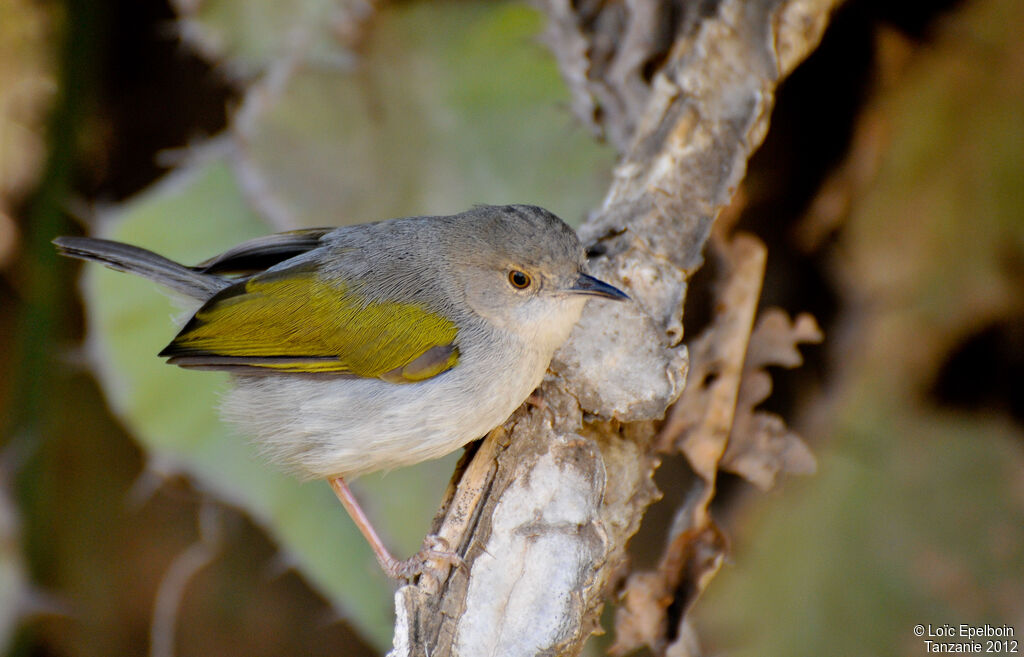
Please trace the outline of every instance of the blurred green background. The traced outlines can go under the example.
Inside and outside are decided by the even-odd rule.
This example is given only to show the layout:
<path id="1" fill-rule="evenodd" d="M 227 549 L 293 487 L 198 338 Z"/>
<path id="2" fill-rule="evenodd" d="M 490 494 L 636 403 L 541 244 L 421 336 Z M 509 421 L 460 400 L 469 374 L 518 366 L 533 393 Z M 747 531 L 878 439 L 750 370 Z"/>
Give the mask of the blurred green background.
<path id="1" fill-rule="evenodd" d="M 172 336 L 175 307 L 147 282 L 57 259 L 48 241 L 58 234 L 86 231 L 138 243 L 185 262 L 199 261 L 249 236 L 296 226 L 342 224 L 410 214 L 455 212 L 478 202 L 537 202 L 575 224 L 600 203 L 616 156 L 572 120 L 566 88 L 538 37 L 545 18 L 521 2 L 407 2 L 378 8 L 328 0 L 260 1 L 5 0 L 0 8 L 0 441 L 0 653 L 18 655 L 176 654 L 185 655 L 378 654 L 390 640 L 391 589 L 325 484 L 297 484 L 263 466 L 215 415 L 223 377 L 164 366 L 154 355 Z M 728 478 L 715 510 L 733 541 L 731 559 L 696 606 L 695 621 L 708 653 L 747 655 L 920 655 L 925 647 L 911 632 L 916 623 L 986 623 L 1024 629 L 1024 48 L 1017 37 L 1024 13 L 1014 0 L 889 3 L 860 0 L 840 9 L 821 47 L 782 87 L 768 137 L 738 195 L 739 228 L 758 234 L 770 247 L 764 304 L 815 313 L 827 335 L 801 370 L 777 373 L 769 409 L 783 414 L 819 455 L 819 473 L 764 494 Z M 356 482 L 372 513 L 399 553 L 416 550 L 451 471 L 453 458 Z M 659 547 L 646 537 L 630 546 L 641 562 Z M 670 462 L 658 479 L 672 502 L 675 483 Z"/>

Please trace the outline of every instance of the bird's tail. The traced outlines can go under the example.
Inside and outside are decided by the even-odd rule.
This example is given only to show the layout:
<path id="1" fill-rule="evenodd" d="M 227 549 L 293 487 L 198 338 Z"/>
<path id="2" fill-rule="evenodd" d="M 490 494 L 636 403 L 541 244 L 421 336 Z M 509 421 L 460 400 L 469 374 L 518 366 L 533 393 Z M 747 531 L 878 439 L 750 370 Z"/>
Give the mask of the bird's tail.
<path id="1" fill-rule="evenodd" d="M 101 263 L 113 269 L 134 274 L 153 281 L 184 295 L 202 301 L 231 284 L 229 280 L 182 265 L 145 249 L 114 241 L 96 238 L 63 236 L 52 240 L 60 253 L 67 256 Z"/>

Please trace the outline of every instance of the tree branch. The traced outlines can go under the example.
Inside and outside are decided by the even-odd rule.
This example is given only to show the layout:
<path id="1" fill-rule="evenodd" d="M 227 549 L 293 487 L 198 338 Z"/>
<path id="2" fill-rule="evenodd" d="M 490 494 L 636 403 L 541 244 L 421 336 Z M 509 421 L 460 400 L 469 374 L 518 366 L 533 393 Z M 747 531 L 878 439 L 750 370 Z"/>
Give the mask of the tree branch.
<path id="1" fill-rule="evenodd" d="M 623 304 L 591 302 L 568 343 L 557 353 L 542 389 L 543 407 L 524 407 L 485 440 L 452 489 L 435 526 L 465 557 L 467 568 L 454 570 L 445 578 L 425 577 L 395 593 L 397 617 L 393 656 L 577 654 L 595 629 L 603 602 L 627 576 L 626 544 L 658 492 L 654 484 L 660 421 L 682 392 L 689 361 L 683 338 L 682 311 L 689 276 L 699 267 L 714 217 L 728 203 L 745 172 L 747 159 L 763 140 L 777 85 L 819 42 L 835 0 L 723 0 L 704 18 L 687 15 L 672 3 L 633 1 L 623 5 L 549 0 L 543 4 L 552 19 L 547 37 L 573 93 L 575 109 L 592 125 L 602 125 L 624 151 L 604 203 L 579 230 L 594 255 L 590 265 L 597 276 L 624 287 L 635 301 Z M 676 16 L 676 25 L 665 31 L 666 16 Z M 600 66 L 590 66 L 599 52 L 604 59 Z M 691 561 L 679 558 L 676 572 Z"/>

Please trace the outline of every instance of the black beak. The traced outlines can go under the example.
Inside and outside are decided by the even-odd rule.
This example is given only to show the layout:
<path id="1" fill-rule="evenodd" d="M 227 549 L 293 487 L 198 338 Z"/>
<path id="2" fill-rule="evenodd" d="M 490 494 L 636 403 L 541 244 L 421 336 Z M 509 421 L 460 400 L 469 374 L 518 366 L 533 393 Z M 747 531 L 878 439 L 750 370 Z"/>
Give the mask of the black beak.
<path id="1" fill-rule="evenodd" d="M 577 294 L 601 297 L 616 300 L 629 300 L 630 297 L 617 288 L 587 274 L 580 273 L 573 286 L 569 288 L 569 292 Z"/>

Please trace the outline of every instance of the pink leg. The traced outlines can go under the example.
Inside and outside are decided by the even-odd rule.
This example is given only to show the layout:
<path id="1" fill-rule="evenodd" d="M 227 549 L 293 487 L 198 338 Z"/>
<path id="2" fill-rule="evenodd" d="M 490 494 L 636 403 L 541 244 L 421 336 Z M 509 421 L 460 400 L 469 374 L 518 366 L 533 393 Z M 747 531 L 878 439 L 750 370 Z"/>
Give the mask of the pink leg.
<path id="1" fill-rule="evenodd" d="M 348 486 L 341 477 L 328 479 L 330 484 L 336 495 L 354 522 L 373 550 L 378 561 L 385 572 L 391 571 L 397 563 L 386 547 L 362 509 Z"/>
<path id="2" fill-rule="evenodd" d="M 393 579 L 409 578 L 423 571 L 426 567 L 426 561 L 431 558 L 457 565 L 462 563 L 461 558 L 447 550 L 447 543 L 437 537 L 427 537 L 427 546 L 407 561 L 399 561 L 394 558 L 386 547 L 357 501 L 351 490 L 341 477 L 329 478 L 329 482 L 336 495 L 372 549 L 383 571 Z M 435 547 L 431 538 L 443 544 L 441 548 Z"/>

